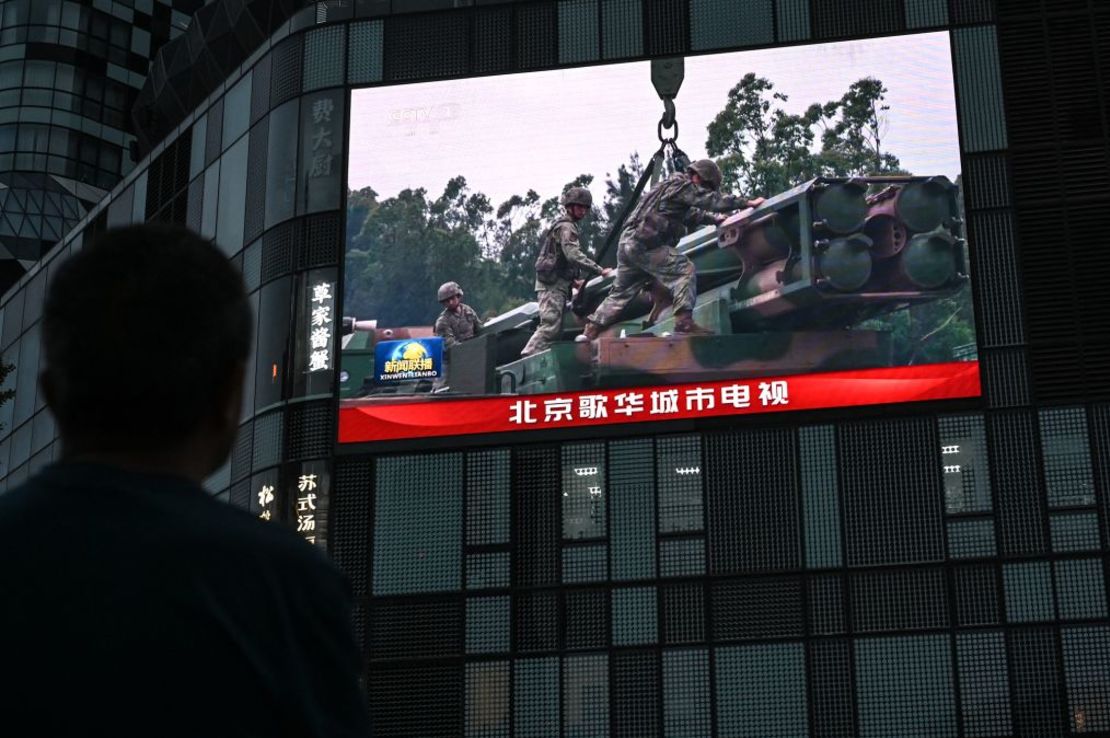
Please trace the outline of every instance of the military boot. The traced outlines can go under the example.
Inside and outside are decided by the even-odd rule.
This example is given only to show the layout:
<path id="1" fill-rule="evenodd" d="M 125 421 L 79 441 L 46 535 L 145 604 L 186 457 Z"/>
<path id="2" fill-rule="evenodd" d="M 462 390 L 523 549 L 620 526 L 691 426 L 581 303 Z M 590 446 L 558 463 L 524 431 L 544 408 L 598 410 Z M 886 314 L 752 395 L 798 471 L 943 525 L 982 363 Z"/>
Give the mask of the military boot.
<path id="1" fill-rule="evenodd" d="M 597 339 L 600 332 L 600 326 L 592 322 L 587 321 L 583 329 L 583 332 L 575 337 L 575 341 L 580 343 L 585 342 L 589 342 Z"/>
<path id="2" fill-rule="evenodd" d="M 675 319 L 674 331 L 676 334 L 699 335 L 713 335 L 714 332 L 699 325 L 692 320 L 692 313 L 683 311 L 683 313 L 676 314 Z"/>

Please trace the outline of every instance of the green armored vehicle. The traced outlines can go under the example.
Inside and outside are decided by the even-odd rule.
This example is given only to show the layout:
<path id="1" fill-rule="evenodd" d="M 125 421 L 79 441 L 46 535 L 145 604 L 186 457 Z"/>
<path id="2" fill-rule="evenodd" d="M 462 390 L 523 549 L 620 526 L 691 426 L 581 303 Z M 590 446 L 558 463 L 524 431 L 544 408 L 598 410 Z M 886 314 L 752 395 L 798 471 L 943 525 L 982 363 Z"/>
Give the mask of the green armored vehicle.
<path id="1" fill-rule="evenodd" d="M 593 343 L 574 343 L 584 319 L 606 296 L 613 277 L 593 279 L 584 286 L 575 312 L 565 314 L 562 339 L 547 350 L 522 359 L 518 355 L 537 323 L 536 303 L 528 303 L 487 321 L 479 337 L 450 349 L 447 382 L 435 389 L 435 395 L 528 394 L 768 376 L 889 366 L 894 362 L 889 331 L 860 328 L 862 322 L 917 304 L 948 297 L 967 284 L 967 257 L 957 186 L 944 177 L 891 176 L 815 179 L 767 199 L 759 208 L 740 211 L 717 226 L 707 227 L 685 236 L 677 246 L 697 267 L 697 299 L 693 319 L 715 335 L 675 335 L 666 291 L 650 284 Z M 343 370 L 361 373 L 354 359 L 344 354 Z M 378 395 L 368 386 L 369 399 L 396 399 L 396 395 Z"/>

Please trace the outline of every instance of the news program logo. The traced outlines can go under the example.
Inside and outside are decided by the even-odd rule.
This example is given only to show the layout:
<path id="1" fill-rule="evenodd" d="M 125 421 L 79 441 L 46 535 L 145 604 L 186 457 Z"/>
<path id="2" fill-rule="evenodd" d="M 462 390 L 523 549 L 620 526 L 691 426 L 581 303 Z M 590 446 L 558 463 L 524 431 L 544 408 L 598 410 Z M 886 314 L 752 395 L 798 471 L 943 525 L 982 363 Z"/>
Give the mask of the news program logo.
<path id="1" fill-rule="evenodd" d="M 421 338 L 379 342 L 375 348 L 375 377 L 378 382 L 407 381 L 422 379 L 436 379 L 442 375 L 442 338 Z"/>

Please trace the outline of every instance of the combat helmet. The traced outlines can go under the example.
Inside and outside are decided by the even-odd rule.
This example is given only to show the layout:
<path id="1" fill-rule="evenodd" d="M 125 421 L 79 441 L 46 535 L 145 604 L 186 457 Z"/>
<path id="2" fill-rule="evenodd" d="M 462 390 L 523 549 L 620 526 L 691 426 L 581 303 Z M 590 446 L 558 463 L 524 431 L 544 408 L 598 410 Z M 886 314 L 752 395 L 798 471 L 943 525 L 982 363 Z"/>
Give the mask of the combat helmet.
<path id="1" fill-rule="evenodd" d="M 567 189 L 563 194 L 560 200 L 560 204 L 564 206 L 575 204 L 583 206 L 588 208 L 592 206 L 592 195 L 588 189 L 584 187 L 576 186 Z"/>
<path id="2" fill-rule="evenodd" d="M 709 159 L 701 159 L 690 164 L 688 168 L 688 172 L 698 175 L 705 184 L 711 189 L 716 190 L 720 187 L 722 180 L 722 174 L 720 169 L 716 163 Z"/>
<path id="3" fill-rule="evenodd" d="M 440 286 L 437 293 L 437 300 L 442 303 L 454 296 L 464 297 L 464 293 L 458 283 L 453 281 L 449 281 Z"/>

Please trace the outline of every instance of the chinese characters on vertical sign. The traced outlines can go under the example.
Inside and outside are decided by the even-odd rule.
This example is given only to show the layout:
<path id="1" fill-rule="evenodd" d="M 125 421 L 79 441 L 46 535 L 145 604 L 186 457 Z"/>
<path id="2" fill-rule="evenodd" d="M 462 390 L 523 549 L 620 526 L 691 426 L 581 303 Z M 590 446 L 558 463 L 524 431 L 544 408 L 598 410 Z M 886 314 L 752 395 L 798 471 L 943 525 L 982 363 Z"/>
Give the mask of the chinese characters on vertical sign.
<path id="1" fill-rule="evenodd" d="M 334 315 L 334 283 L 324 281 L 311 284 L 309 288 L 309 319 L 307 328 L 308 332 L 308 372 L 326 371 L 331 368 L 330 358 L 332 354 Z"/>
<path id="2" fill-rule="evenodd" d="M 334 143 L 334 134 L 332 126 L 332 119 L 335 112 L 334 101 L 329 97 L 320 97 L 311 102 L 311 119 L 313 127 L 311 134 L 311 157 L 308 168 L 308 177 L 312 179 L 331 175 L 335 160 Z"/>
<path id="3" fill-rule="evenodd" d="M 326 547 L 327 514 L 330 484 L 330 474 L 328 463 L 323 461 L 302 463 L 291 475 L 288 488 L 291 493 L 292 507 L 290 520 L 298 534 L 311 544 Z"/>
<path id="4" fill-rule="evenodd" d="M 310 543 L 316 544 L 316 514 L 317 506 L 316 502 L 318 495 L 316 491 L 318 483 L 316 474 L 303 474 L 299 476 L 297 485 L 298 495 L 296 499 L 297 531 Z"/>
<path id="5" fill-rule="evenodd" d="M 258 491 L 257 496 L 260 510 L 258 518 L 268 521 L 272 520 L 273 516 L 273 506 L 275 498 L 274 492 L 275 488 L 273 484 L 267 484 L 263 483 Z"/>

